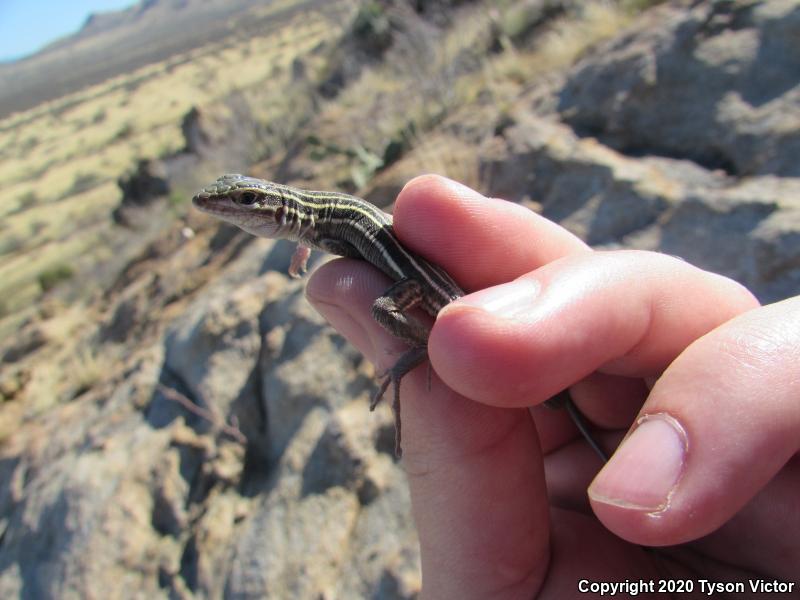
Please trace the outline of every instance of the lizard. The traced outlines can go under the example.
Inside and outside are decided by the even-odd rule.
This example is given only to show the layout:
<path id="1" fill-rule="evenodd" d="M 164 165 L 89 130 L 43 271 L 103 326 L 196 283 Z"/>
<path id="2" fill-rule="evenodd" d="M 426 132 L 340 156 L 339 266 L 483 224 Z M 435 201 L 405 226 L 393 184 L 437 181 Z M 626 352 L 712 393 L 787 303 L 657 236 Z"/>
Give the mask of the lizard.
<path id="1" fill-rule="evenodd" d="M 400 382 L 405 375 L 427 360 L 428 326 L 408 312 L 417 306 L 434 318 L 442 308 L 466 294 L 446 271 L 405 247 L 394 232 L 392 216 L 367 201 L 348 194 L 330 191 L 310 191 L 239 174 L 225 174 L 196 194 L 192 200 L 195 207 L 257 236 L 275 239 L 288 239 L 298 243 L 289 268 L 289 276 L 300 277 L 305 270 L 312 248 L 336 255 L 366 260 L 384 273 L 394 282 L 372 305 L 372 317 L 389 333 L 409 344 L 409 348 L 380 378 L 381 382 L 370 403 L 370 410 L 374 410 L 391 383 L 394 391 L 392 405 L 395 421 L 395 453 L 401 457 Z M 608 460 L 588 431 L 586 423 L 566 392 L 544 403 L 552 407 L 565 407 L 581 433 L 603 460 Z"/>

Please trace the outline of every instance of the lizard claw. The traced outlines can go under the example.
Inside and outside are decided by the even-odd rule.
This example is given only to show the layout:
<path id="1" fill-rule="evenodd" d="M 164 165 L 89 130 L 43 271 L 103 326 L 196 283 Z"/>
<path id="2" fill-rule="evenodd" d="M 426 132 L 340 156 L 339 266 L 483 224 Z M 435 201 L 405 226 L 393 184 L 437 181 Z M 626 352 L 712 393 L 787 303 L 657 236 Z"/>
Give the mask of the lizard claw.
<path id="1" fill-rule="evenodd" d="M 395 381 L 390 370 L 379 376 L 381 382 L 378 389 L 371 399 L 369 408 L 373 412 L 382 399 L 389 385 L 394 381 L 396 387 L 399 385 L 399 378 Z"/>

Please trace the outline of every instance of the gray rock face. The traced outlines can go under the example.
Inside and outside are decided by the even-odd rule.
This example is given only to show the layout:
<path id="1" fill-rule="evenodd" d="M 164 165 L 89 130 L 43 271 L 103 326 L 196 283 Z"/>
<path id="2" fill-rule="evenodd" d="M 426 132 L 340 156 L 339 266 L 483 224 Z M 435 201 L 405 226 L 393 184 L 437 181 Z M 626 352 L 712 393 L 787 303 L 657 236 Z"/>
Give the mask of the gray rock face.
<path id="1" fill-rule="evenodd" d="M 597 136 L 605 143 L 627 153 L 652 154 L 690 159 L 710 168 L 720 168 L 737 175 L 773 174 L 800 177 L 800 86 L 800 53 L 796 42 L 800 34 L 800 6 L 793 0 L 772 0 L 768 2 L 730 1 L 700 2 L 688 10 L 673 2 L 653 11 L 626 34 L 593 51 L 573 69 L 559 97 L 558 110 L 563 119 L 582 133 Z"/>
<path id="2" fill-rule="evenodd" d="M 219 286 L 202 297 L 170 328 L 165 339 L 166 353 L 162 380 L 172 382 L 198 404 L 214 415 L 216 423 L 236 423 L 248 440 L 260 440 L 264 432 L 263 407 L 246 399 L 259 397 L 255 389 L 255 371 L 260 350 L 261 339 L 259 316 L 264 302 L 285 292 L 285 279 L 273 273 L 274 277 L 256 278 L 233 291 L 227 286 Z M 149 408 L 148 417 L 154 425 L 159 426 L 183 413 L 183 409 L 168 398 L 158 396 Z M 201 418 L 192 420 L 192 425 L 207 431 L 215 423 Z"/>
<path id="3" fill-rule="evenodd" d="M 273 271 L 252 276 L 276 259 L 268 241 L 241 255 L 211 287 L 172 322 L 162 339 L 141 356 L 122 379 L 55 411 L 5 449 L 0 465 L 3 544 L 0 553 L 0 597 L 180 597 L 412 598 L 419 591 L 419 557 L 404 475 L 392 454 L 393 419 L 387 405 L 370 414 L 367 404 L 375 386 L 371 371 L 362 368 L 362 359 L 310 308 L 302 293 L 304 283 Z"/>
<path id="4" fill-rule="evenodd" d="M 501 139 L 492 140 L 483 151 L 483 178 L 491 183 L 490 194 L 518 201 L 535 200 L 541 207 L 542 215 L 557 221 L 591 244 L 612 247 L 619 245 L 674 254 L 698 266 L 724 274 L 746 285 L 765 303 L 800 293 L 800 179 L 769 176 L 738 180 L 717 172 L 707 171 L 690 162 L 671 159 L 639 159 L 624 156 L 590 138 L 580 140 L 570 128 L 547 119 L 523 114 Z"/>
<path id="5" fill-rule="evenodd" d="M 678 255 L 693 263 L 734 278 L 756 293 L 763 302 L 777 301 L 797 294 L 800 290 L 800 179 L 768 177 L 749 178 L 719 190 L 688 189 L 686 195 L 661 216 L 659 226 L 624 240 L 631 245 Z"/>
<path id="6" fill-rule="evenodd" d="M 181 527 L 180 508 L 168 519 L 163 501 L 179 492 L 170 489 L 176 482 L 179 447 L 176 428 L 155 430 L 146 425 L 130 401 L 151 391 L 159 355 L 149 355 L 131 378 L 100 402 L 94 397 L 59 407 L 4 449 L 2 506 L 4 537 L 0 560 L 0 594 L 4 597 L 44 598 L 118 595 L 123 590 L 135 590 L 143 596 L 159 595 L 158 573 L 161 568 L 169 568 L 170 538 L 163 538 L 154 525 L 157 521 L 167 528 Z"/>
<path id="7" fill-rule="evenodd" d="M 539 203 L 545 216 L 560 223 L 592 245 L 613 242 L 634 231 L 653 223 L 666 206 L 667 199 L 659 189 L 663 177 L 658 169 L 644 162 L 626 158 L 590 139 L 581 140 L 566 126 L 528 114 L 520 114 L 516 125 L 507 129 L 502 139 L 492 140 L 482 152 L 482 179 L 489 182 L 491 195 L 515 201 L 534 200 Z"/>

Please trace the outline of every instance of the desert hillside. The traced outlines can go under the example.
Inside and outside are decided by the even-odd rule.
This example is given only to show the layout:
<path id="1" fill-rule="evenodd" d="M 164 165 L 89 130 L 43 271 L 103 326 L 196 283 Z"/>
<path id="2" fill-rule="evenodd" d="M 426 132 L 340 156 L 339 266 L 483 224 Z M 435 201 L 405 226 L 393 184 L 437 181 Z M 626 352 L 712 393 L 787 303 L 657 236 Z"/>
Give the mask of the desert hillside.
<path id="1" fill-rule="evenodd" d="M 419 548 L 402 464 L 394 457 L 392 412 L 383 404 L 373 415 L 366 409 L 376 386 L 374 369 L 312 309 L 303 295 L 305 282 L 287 277 L 292 244 L 254 238 L 191 209 L 193 193 L 225 172 L 240 172 L 313 189 L 335 189 L 359 195 L 388 210 L 405 182 L 421 173 L 438 173 L 543 214 L 598 249 L 633 248 L 663 252 L 738 280 L 766 304 L 800 294 L 800 8 L 794 0 L 668 1 L 482 0 L 152 1 L 89 21 L 79 34 L 19 63 L 0 67 L 0 450 L 0 597 L 339 598 L 415 598 L 421 587 Z"/>
<path id="2" fill-rule="evenodd" d="M 299 12 L 325 8 L 326 2 L 318 0 L 261 1 L 257 0 L 146 0 L 132 6 L 128 10 L 90 15 L 78 33 L 54 42 L 36 54 L 21 60 L 0 65 L 0 118 L 32 108 L 40 103 L 58 99 L 109 79 L 209 44 L 215 47 L 233 46 L 246 37 L 263 35 L 265 30 L 277 21 L 281 22 Z M 339 2 L 330 2 L 327 10 L 335 10 Z"/>

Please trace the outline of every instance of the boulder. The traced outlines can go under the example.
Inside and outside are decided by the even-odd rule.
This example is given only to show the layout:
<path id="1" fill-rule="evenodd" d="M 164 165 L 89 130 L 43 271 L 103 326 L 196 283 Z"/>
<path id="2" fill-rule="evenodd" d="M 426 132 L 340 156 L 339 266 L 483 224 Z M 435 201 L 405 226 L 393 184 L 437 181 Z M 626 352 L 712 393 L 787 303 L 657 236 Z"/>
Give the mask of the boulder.
<path id="1" fill-rule="evenodd" d="M 582 135 L 593 136 L 610 146 L 631 155 L 656 155 L 688 159 L 711 169 L 719 168 L 738 176 L 773 174 L 800 177 L 800 55 L 797 44 L 800 33 L 800 6 L 795 0 L 771 0 L 767 2 L 735 1 L 691 2 L 671 2 L 647 13 L 625 33 L 594 49 L 568 73 L 567 82 L 558 95 L 557 111 L 562 119 Z"/>

